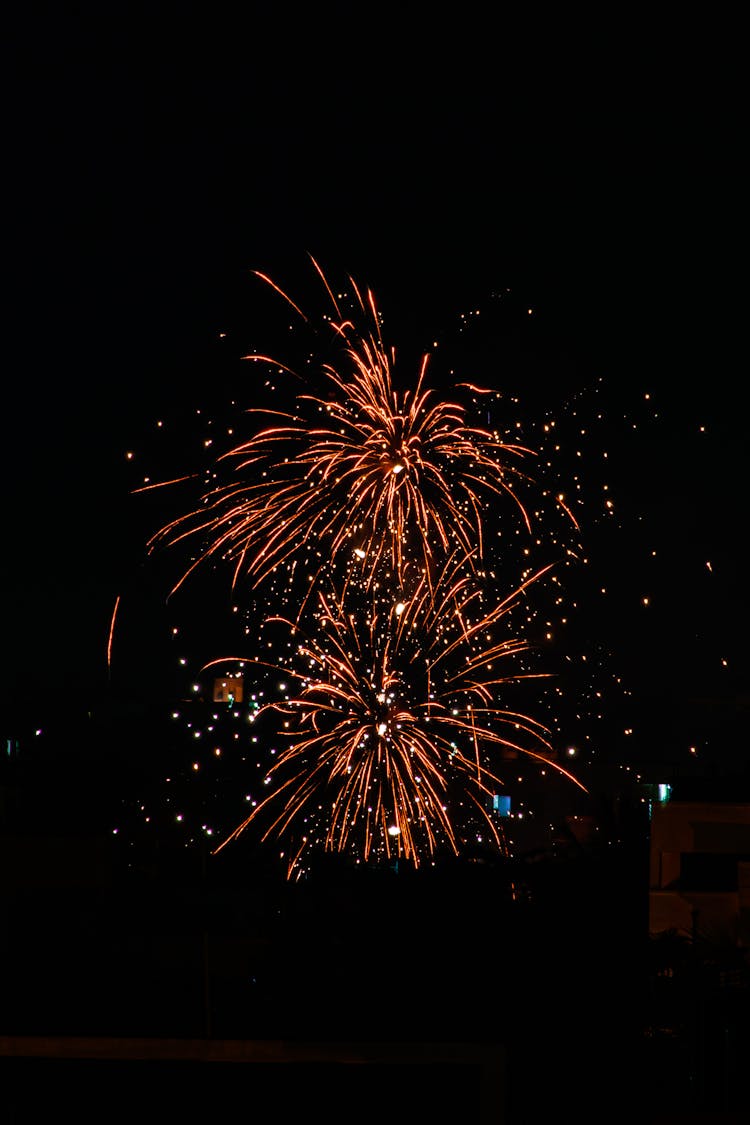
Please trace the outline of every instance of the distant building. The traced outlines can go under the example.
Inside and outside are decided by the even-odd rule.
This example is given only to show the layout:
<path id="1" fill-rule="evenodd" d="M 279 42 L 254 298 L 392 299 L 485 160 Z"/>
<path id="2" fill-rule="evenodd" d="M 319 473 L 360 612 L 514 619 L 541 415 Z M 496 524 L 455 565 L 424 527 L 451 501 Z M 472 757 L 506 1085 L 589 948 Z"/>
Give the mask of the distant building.
<path id="1" fill-rule="evenodd" d="M 650 851 L 649 926 L 651 935 L 672 931 L 693 938 L 702 937 L 714 943 L 750 947 L 750 802 L 672 801 L 653 805 L 651 818 Z"/>
<path id="2" fill-rule="evenodd" d="M 243 702 L 243 678 L 241 674 L 237 673 L 215 678 L 213 686 L 213 702 L 232 704 Z"/>

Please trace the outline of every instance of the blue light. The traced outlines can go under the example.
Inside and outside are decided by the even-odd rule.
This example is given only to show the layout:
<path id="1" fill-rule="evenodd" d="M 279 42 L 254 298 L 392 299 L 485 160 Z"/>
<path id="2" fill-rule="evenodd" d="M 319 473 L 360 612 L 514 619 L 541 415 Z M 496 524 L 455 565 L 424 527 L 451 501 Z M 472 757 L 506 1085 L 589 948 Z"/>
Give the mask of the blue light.
<path id="1" fill-rule="evenodd" d="M 493 804 L 493 811 L 497 812 L 502 817 L 506 817 L 510 815 L 511 800 L 510 796 L 500 795 L 494 795 L 492 800 Z"/>

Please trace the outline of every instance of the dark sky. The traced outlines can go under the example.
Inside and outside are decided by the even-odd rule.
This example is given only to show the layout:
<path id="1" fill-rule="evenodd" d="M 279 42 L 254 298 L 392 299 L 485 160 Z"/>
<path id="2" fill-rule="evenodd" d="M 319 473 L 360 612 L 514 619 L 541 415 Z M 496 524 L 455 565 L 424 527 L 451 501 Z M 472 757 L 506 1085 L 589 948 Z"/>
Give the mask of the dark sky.
<path id="1" fill-rule="evenodd" d="M 460 310 L 505 287 L 538 310 L 538 334 L 529 346 L 544 369 L 537 391 L 565 398 L 595 375 L 603 377 L 613 416 L 619 418 L 649 390 L 658 406 L 660 423 L 626 447 L 615 470 L 628 530 L 609 556 L 613 583 L 624 594 L 607 638 L 659 709 L 670 709 L 706 672 L 706 692 L 736 714 L 747 693 L 748 666 L 741 638 L 747 615 L 743 554 L 747 469 L 743 316 L 745 243 L 743 84 L 736 28 L 719 20 L 662 27 L 630 13 L 626 24 L 552 26 L 465 7 L 412 22 L 371 11 L 355 26 L 350 8 L 269 14 L 254 6 L 242 25 L 210 10 L 190 15 L 180 6 L 80 6 L 33 8 L 6 37 L 5 154 L 5 398 L 3 455 L 7 513 L 3 549 L 3 702 L 14 704 L 37 676 L 44 693 L 86 697 L 102 689 L 107 626 L 114 599 L 139 563 L 147 521 L 130 507 L 122 453 L 152 419 L 242 378 L 235 355 L 215 351 L 218 332 L 253 325 L 254 268 L 299 292 L 311 283 L 307 254 L 373 288 L 392 331 L 418 350 Z M 663 549 L 661 570 L 649 577 L 660 607 L 648 620 L 633 618 L 643 576 L 632 567 L 654 541 Z M 721 652 L 730 654 L 731 678 L 721 680 Z M 706 561 L 720 577 L 706 587 Z"/>

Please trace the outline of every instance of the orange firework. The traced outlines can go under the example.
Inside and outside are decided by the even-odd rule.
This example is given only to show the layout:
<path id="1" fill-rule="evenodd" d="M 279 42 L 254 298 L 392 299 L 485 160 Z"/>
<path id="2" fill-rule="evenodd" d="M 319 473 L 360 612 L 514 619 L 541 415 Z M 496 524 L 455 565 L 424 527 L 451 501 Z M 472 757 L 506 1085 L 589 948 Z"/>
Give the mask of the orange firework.
<path id="1" fill-rule="evenodd" d="M 314 370 L 307 358 L 300 372 L 257 352 L 243 357 L 274 372 L 265 385 L 273 393 L 289 392 L 280 409 L 261 409 L 257 401 L 247 413 L 257 421 L 248 438 L 217 457 L 199 501 L 156 533 L 149 545 L 199 544 L 174 590 L 202 563 L 228 562 L 234 570 L 233 586 L 244 586 L 252 616 L 244 630 L 251 636 L 262 603 L 263 655 L 240 658 L 254 669 L 258 687 L 271 669 L 294 685 L 256 711 L 265 723 L 279 716 L 279 751 L 266 744 L 272 762 L 265 775 L 266 795 L 215 850 L 219 851 L 249 828 L 284 848 L 289 876 L 301 872 L 308 849 L 318 848 L 364 861 L 401 858 L 416 866 L 444 851 L 455 854 L 481 834 L 505 853 L 508 846 L 490 800 L 499 793 L 503 760 L 523 756 L 585 788 L 557 762 L 549 729 L 512 706 L 511 684 L 547 675 L 531 669 L 530 646 L 509 628 L 516 606 L 528 617 L 527 592 L 551 567 L 530 567 L 531 536 L 525 543 L 521 585 L 503 599 L 495 595 L 501 501 L 528 532 L 532 523 L 517 488 L 528 480 L 521 467 L 532 451 L 490 427 L 472 423 L 476 396 L 492 393 L 462 382 L 447 401 L 427 385 L 428 355 L 422 358 L 411 386 L 397 389 L 394 351 L 384 346 L 379 313 L 371 293 L 362 294 L 350 278 L 354 315 L 346 315 L 317 264 L 334 313 L 323 317 L 326 344 Z M 267 277 L 260 276 L 307 323 L 301 308 Z M 274 659 L 268 655 L 278 629 L 290 634 Z M 577 530 L 576 519 L 560 492 L 556 503 Z"/>
<path id="2" fill-rule="evenodd" d="M 289 696 L 260 710 L 280 712 L 290 744 L 281 751 L 266 777 L 273 790 L 216 850 L 220 850 L 260 817 L 267 819 L 263 838 L 275 837 L 290 842 L 289 874 L 296 868 L 307 845 L 363 858 L 401 856 L 416 865 L 443 845 L 458 853 L 464 821 L 479 817 L 500 848 L 502 839 L 487 804 L 501 783 L 493 760 L 507 751 L 523 754 L 558 771 L 583 789 L 581 783 L 554 761 L 554 751 L 541 724 L 501 705 L 501 693 L 510 683 L 540 674 L 507 670 L 508 661 L 529 650 L 527 644 L 511 636 L 492 636 L 530 585 L 545 572 L 536 573 L 505 599 L 486 610 L 485 597 L 460 559 L 448 566 L 434 584 L 423 575 L 404 602 L 387 593 L 363 595 L 348 590 L 341 595 L 319 592 L 315 628 L 310 634 L 288 619 L 276 617 L 292 631 L 295 652 L 284 672 L 298 684 Z"/>
<path id="3" fill-rule="evenodd" d="M 515 488 L 524 475 L 514 463 L 533 451 L 501 439 L 499 432 L 469 425 L 464 405 L 437 400 L 426 385 L 427 355 L 423 358 L 414 386 L 399 393 L 393 386 L 394 352 L 386 349 L 381 335 L 380 318 L 371 293 L 364 299 L 352 280 L 356 306 L 370 328 L 363 332 L 342 315 L 337 301 L 321 272 L 337 317 L 324 319 L 340 348 L 341 363 L 321 363 L 322 390 L 295 394 L 293 410 L 274 412 L 274 421 L 220 457 L 216 468 L 231 466 L 231 479 L 208 490 L 193 511 L 169 523 L 152 538 L 151 547 L 197 535 L 203 538 L 201 553 L 181 581 L 202 561 L 220 558 L 234 563 L 235 581 L 244 574 L 255 587 L 280 567 L 306 558 L 325 559 L 325 567 L 358 567 L 368 583 L 384 563 L 400 581 L 408 560 L 416 558 L 430 574 L 457 548 L 483 556 L 483 521 L 488 505 L 499 496 L 510 497 L 527 528 L 530 520 Z M 276 363 L 267 356 L 246 355 L 255 362 Z M 300 316 L 298 305 L 282 294 Z"/>

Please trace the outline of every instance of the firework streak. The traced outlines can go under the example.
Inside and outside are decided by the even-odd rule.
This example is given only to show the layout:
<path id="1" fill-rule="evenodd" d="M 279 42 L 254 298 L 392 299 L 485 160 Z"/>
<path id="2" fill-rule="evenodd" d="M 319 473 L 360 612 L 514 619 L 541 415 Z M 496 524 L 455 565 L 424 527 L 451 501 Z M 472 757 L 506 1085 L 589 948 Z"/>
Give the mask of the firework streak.
<path id="1" fill-rule="evenodd" d="M 353 281 L 354 305 L 364 330 L 342 314 L 338 299 L 316 265 L 333 305 L 324 325 L 337 349 L 335 362 L 321 362 L 313 382 L 267 356 L 251 353 L 246 360 L 272 366 L 296 391 L 286 411 L 250 410 L 261 421 L 254 435 L 218 457 L 211 483 L 192 510 L 165 525 L 151 540 L 151 548 L 188 541 L 202 544 L 175 589 L 202 563 L 230 563 L 235 587 L 272 603 L 281 584 L 293 613 L 265 615 L 265 626 L 285 629 L 289 638 L 283 660 L 244 655 L 258 675 L 280 670 L 293 682 L 283 699 L 261 708 L 280 717 L 285 744 L 267 773 L 268 794 L 216 850 L 220 850 L 253 824 L 267 837 L 284 841 L 290 874 L 310 847 L 351 854 L 364 861 L 397 856 L 417 864 L 443 847 L 459 853 L 469 824 L 479 821 L 498 847 L 503 848 L 502 832 L 491 811 L 491 798 L 502 784 L 495 763 L 519 754 L 549 766 L 583 789 L 578 781 L 558 764 L 545 727 L 507 703 L 512 683 L 541 674 L 516 667 L 529 645 L 512 635 L 510 616 L 549 567 L 525 572 L 511 593 L 498 596 L 487 545 L 508 499 L 508 519 L 530 533 L 532 520 L 519 491 L 531 481 L 518 465 L 534 451 L 468 422 L 466 406 L 441 400 L 427 385 L 427 356 L 422 360 L 412 387 L 397 392 L 392 374 L 396 355 L 383 344 L 380 319 L 372 294 L 362 295 Z M 306 321 L 298 305 L 264 275 L 259 275 Z M 230 478 L 214 483 L 219 470 Z"/>

